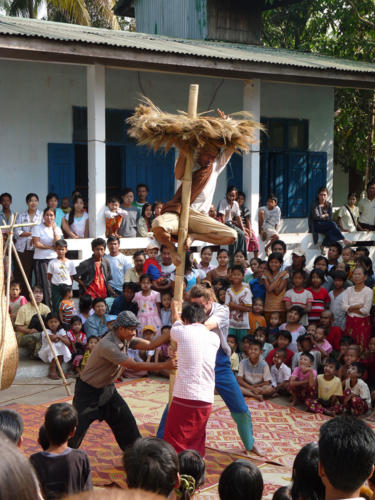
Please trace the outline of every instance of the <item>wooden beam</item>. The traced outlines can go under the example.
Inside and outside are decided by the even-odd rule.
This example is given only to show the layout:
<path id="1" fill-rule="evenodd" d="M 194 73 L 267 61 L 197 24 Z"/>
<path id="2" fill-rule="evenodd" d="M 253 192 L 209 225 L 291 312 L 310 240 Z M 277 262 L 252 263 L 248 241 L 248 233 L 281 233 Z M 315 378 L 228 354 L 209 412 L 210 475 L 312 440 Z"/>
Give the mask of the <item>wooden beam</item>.
<path id="1" fill-rule="evenodd" d="M 314 85 L 375 89 L 375 69 L 373 73 L 305 68 L 284 64 L 277 64 L 226 59 L 218 59 L 211 57 L 198 57 L 190 55 L 159 52 L 72 42 L 62 42 L 51 40 L 44 40 L 36 38 L 11 37 L 4 35 L 0 35 L 0 58 L 4 58 L 55 63 L 81 64 L 85 65 L 98 63 L 109 66 L 132 70 L 166 72 L 177 74 L 184 74 L 246 80 L 257 78 L 264 80 L 292 83 L 303 83 Z"/>

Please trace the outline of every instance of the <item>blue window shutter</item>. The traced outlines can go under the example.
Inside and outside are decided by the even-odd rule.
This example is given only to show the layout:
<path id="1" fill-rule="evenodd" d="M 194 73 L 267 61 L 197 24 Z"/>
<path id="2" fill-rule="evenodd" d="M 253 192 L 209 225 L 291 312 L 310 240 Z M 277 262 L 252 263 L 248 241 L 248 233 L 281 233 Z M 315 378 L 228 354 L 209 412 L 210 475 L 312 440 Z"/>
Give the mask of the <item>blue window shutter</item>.
<path id="1" fill-rule="evenodd" d="M 127 140 L 125 153 L 126 169 L 126 185 L 135 189 L 137 184 L 144 183 L 149 187 L 149 194 L 148 199 L 151 201 L 158 200 L 165 201 L 170 200 L 173 195 L 175 186 L 174 177 L 174 167 L 175 155 L 173 150 L 166 155 L 162 152 L 153 153 L 150 149 L 142 146 L 138 146 L 133 142 Z"/>
<path id="2" fill-rule="evenodd" d="M 75 150 L 73 144 L 68 144 L 48 143 L 48 185 L 49 192 L 54 192 L 58 194 L 60 201 L 62 197 L 66 196 L 70 197 L 72 192 L 75 188 Z"/>
<path id="3" fill-rule="evenodd" d="M 327 176 L 327 152 L 308 152 L 308 208 L 316 197 L 318 189 L 323 186 L 326 186 Z"/>
<path id="4" fill-rule="evenodd" d="M 288 161 L 288 182 L 286 187 L 287 189 L 287 212 L 284 214 L 288 217 L 306 217 L 307 213 L 307 155 L 304 151 L 303 153 L 294 152 L 287 153 Z"/>
<path id="5" fill-rule="evenodd" d="M 243 157 L 237 154 L 233 154 L 226 168 L 227 174 L 227 186 L 236 186 L 238 190 L 243 191 Z"/>
<path id="6" fill-rule="evenodd" d="M 270 175 L 269 191 L 266 197 L 271 194 L 277 195 L 278 200 L 278 204 L 281 210 L 283 215 L 287 213 L 287 202 L 286 189 L 288 185 L 287 170 L 287 158 L 285 153 L 269 153 L 269 177 Z"/>

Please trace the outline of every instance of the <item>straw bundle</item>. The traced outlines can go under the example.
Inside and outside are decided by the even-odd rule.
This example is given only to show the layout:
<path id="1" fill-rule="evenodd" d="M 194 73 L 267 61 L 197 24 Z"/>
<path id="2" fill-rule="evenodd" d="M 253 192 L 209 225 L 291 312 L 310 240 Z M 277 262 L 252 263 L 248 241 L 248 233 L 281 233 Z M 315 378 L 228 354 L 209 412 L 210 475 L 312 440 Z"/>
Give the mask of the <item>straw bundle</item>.
<path id="1" fill-rule="evenodd" d="M 185 112 L 179 111 L 177 115 L 164 112 L 155 106 L 150 99 L 145 98 L 145 104 L 140 104 L 135 110 L 135 114 L 126 120 L 130 127 L 127 133 L 141 145 L 146 145 L 155 151 L 162 148 L 167 152 L 173 147 L 190 154 L 208 144 L 221 148 L 232 148 L 235 153 L 243 153 L 249 152 L 251 146 L 256 140 L 255 135 L 256 129 L 262 129 L 262 125 L 252 120 L 251 114 L 247 112 L 241 112 L 230 115 L 228 119 L 200 114 L 195 118 L 189 118 Z M 237 116 L 243 119 L 233 119 Z"/>
<path id="2" fill-rule="evenodd" d="M 4 271 L 3 248 L 3 240 L 1 230 L 0 232 L 0 295 L 1 299 L 0 318 L 0 390 L 10 387 L 15 377 L 18 364 L 18 350 L 16 338 L 8 310 L 7 312 L 6 301 L 4 295 Z"/>

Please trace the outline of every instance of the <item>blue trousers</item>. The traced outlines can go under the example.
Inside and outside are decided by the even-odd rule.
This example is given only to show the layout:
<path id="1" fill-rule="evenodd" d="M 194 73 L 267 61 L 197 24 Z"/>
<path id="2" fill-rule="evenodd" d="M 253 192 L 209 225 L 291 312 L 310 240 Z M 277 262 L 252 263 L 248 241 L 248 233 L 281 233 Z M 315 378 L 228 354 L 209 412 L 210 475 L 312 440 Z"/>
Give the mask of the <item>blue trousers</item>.
<path id="1" fill-rule="evenodd" d="M 344 237 L 339 228 L 335 222 L 331 220 L 325 221 L 314 221 L 314 230 L 318 233 L 324 234 L 324 238 L 322 244 L 324 246 L 329 246 L 332 242 L 340 241 L 344 239 Z"/>
<path id="2" fill-rule="evenodd" d="M 217 353 L 215 369 L 215 388 L 224 401 L 231 413 L 232 417 L 236 423 L 239 434 L 246 450 L 251 450 L 254 444 L 254 440 L 251 415 L 237 381 L 232 371 L 229 357 L 220 346 Z M 167 405 L 162 416 L 157 433 L 157 437 L 162 439 L 164 435 L 164 430 L 168 412 L 168 405 Z"/>

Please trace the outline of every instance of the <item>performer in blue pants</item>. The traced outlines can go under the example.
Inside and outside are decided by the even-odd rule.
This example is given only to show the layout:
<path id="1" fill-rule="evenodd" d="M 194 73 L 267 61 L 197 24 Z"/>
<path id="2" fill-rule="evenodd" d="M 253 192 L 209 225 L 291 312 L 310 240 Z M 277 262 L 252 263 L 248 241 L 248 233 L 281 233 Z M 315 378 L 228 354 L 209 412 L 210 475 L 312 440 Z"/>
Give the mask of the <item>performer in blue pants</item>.
<path id="1" fill-rule="evenodd" d="M 240 389 L 237 381 L 232 371 L 229 357 L 231 352 L 226 340 L 228 332 L 229 322 L 229 309 L 225 306 L 219 304 L 213 301 L 210 290 L 200 285 L 196 285 L 190 291 L 190 298 L 191 302 L 198 303 L 204 307 L 207 317 L 205 324 L 206 327 L 219 335 L 221 344 L 216 357 L 215 376 L 215 383 L 217 391 L 224 401 L 229 409 L 234 420 L 236 422 L 238 431 L 246 450 L 260 454 L 255 444 L 253 432 L 251 415 Z M 168 404 L 164 411 L 156 437 L 163 438 L 165 424 L 168 412 Z"/>

